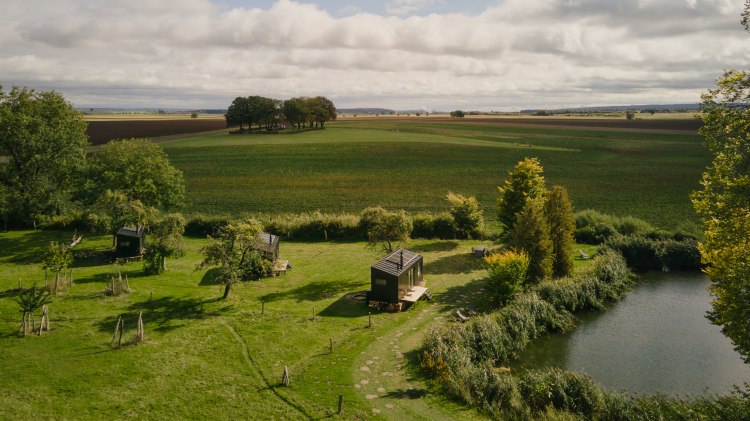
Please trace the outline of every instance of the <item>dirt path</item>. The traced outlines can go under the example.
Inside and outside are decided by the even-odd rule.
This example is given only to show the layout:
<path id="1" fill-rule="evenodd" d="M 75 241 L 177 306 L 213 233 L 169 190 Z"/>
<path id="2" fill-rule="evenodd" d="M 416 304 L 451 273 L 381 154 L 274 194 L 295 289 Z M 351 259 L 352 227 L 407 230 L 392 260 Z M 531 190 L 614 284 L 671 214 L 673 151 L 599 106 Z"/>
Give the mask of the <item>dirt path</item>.
<path id="1" fill-rule="evenodd" d="M 376 339 L 366 348 L 355 361 L 352 373 L 354 385 L 363 400 L 370 404 L 374 415 L 391 420 L 464 420 L 485 419 L 481 415 L 429 392 L 425 384 L 420 380 L 411 376 L 407 370 L 404 354 L 416 348 L 421 342 L 425 328 L 434 322 L 440 322 L 446 315 L 440 312 L 441 306 L 434 304 L 420 303 L 418 307 L 404 313 L 392 315 L 403 320 L 383 327 L 374 326 Z"/>

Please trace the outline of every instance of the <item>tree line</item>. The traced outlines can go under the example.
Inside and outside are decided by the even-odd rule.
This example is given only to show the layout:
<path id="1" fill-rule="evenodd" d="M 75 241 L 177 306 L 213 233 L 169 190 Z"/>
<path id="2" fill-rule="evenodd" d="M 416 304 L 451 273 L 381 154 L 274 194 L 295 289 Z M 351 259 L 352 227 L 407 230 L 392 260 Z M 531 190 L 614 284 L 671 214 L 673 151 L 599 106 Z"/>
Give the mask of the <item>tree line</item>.
<path id="1" fill-rule="evenodd" d="M 245 124 L 248 130 L 252 130 L 254 124 L 260 129 L 265 128 L 271 130 L 293 127 L 298 129 L 318 127 L 323 128 L 326 121 L 335 120 L 337 115 L 336 108 L 331 100 L 323 96 L 311 97 L 297 97 L 286 100 L 281 100 L 259 96 L 236 97 L 228 108 L 225 118 L 228 126 L 239 125 L 240 131 L 244 131 Z"/>

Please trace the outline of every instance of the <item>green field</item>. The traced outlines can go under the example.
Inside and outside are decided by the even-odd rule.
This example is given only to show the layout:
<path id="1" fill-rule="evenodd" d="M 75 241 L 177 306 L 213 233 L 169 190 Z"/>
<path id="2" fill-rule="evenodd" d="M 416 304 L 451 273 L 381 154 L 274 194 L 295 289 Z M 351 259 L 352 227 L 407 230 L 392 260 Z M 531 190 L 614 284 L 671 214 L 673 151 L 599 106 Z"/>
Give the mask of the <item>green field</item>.
<path id="1" fill-rule="evenodd" d="M 413 212 L 446 210 L 445 194 L 450 191 L 477 197 L 490 223 L 495 219 L 496 189 L 514 164 L 525 157 L 539 157 L 549 184 L 559 184 L 567 187 L 577 209 L 592 208 L 602 212 L 640 217 L 663 228 L 671 228 L 683 221 L 695 221 L 688 194 L 697 188 L 700 174 L 711 159 L 698 135 L 552 128 L 513 128 L 490 123 L 478 124 L 406 120 L 402 121 L 344 121 L 328 124 L 325 130 L 276 135 L 240 135 L 218 134 L 170 140 L 163 143 L 174 165 L 184 172 L 188 187 L 189 212 L 239 215 L 243 213 L 295 213 L 319 210 L 325 212 L 357 212 L 366 207 L 376 205 Z"/>

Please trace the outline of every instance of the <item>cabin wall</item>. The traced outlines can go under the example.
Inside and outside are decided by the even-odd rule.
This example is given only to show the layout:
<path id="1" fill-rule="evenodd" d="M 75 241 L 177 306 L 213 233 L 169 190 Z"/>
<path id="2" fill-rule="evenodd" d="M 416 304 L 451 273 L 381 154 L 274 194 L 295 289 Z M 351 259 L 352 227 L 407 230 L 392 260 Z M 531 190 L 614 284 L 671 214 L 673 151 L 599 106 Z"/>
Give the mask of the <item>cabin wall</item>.
<path id="1" fill-rule="evenodd" d="M 117 235 L 116 242 L 116 252 L 119 257 L 129 257 L 138 256 L 141 254 L 143 245 L 142 242 L 142 238 L 122 235 Z"/>
<path id="2" fill-rule="evenodd" d="M 383 301 L 391 303 L 398 303 L 399 299 L 398 294 L 398 278 L 374 268 L 371 268 L 371 285 L 369 299 L 379 301 Z"/>

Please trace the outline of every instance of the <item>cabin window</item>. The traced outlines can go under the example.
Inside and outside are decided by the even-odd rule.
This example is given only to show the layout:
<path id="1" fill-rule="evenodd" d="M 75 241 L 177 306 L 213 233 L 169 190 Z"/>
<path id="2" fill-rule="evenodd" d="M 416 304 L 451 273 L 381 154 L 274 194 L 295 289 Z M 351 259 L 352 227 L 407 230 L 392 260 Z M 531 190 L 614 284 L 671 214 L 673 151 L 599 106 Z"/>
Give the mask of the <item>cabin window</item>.
<path id="1" fill-rule="evenodd" d="M 122 241 L 118 244 L 120 244 L 120 246 L 126 247 L 130 246 L 130 242 L 128 241 Z"/>
<path id="2" fill-rule="evenodd" d="M 387 280 L 383 279 L 375 279 L 374 284 L 377 286 L 386 286 L 387 284 Z"/>

